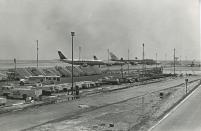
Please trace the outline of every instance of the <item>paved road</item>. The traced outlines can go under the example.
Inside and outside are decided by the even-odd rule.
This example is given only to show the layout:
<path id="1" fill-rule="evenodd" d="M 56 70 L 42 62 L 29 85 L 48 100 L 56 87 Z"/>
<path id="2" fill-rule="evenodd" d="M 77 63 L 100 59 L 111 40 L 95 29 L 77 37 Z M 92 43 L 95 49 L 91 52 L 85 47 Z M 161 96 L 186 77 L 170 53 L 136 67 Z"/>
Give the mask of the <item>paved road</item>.
<path id="1" fill-rule="evenodd" d="M 167 117 L 163 120 L 162 120 L 160 124 L 159 124 L 154 128 L 150 131 L 201 131 L 201 87 L 198 88 L 198 89 L 193 92 L 193 94 L 177 108 Z"/>
<path id="2" fill-rule="evenodd" d="M 16 131 L 28 128 L 34 126 L 53 120 L 61 118 L 65 116 L 73 115 L 73 113 L 76 113 L 81 110 L 79 106 L 81 104 L 88 105 L 92 107 L 98 107 L 119 102 L 141 95 L 154 91 L 162 89 L 180 84 L 184 82 L 184 78 L 178 78 L 180 79 L 165 81 L 166 82 L 154 83 L 140 86 L 117 91 L 109 93 L 99 94 L 92 96 L 83 98 L 78 100 L 65 103 L 61 103 L 44 106 L 43 106 L 36 108 L 31 108 L 23 111 L 0 115 L 0 130 L 7 131 Z M 199 77 L 192 77 L 188 79 L 196 79 Z"/>

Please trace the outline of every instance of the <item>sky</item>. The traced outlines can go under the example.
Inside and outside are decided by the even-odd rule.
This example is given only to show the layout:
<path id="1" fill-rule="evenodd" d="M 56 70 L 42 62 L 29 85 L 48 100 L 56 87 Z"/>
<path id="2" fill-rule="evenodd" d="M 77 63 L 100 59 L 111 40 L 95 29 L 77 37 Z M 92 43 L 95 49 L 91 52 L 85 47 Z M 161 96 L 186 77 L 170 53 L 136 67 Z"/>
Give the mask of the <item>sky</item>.
<path id="1" fill-rule="evenodd" d="M 74 52 L 75 58 L 78 58 L 78 48 L 81 47 L 81 58 L 91 59 L 94 54 L 100 59 L 107 59 L 107 49 L 108 49 L 119 57 L 128 58 L 128 48 L 130 52 L 129 55 L 130 59 L 134 59 L 135 57 L 142 58 L 142 43 L 145 43 L 145 58 L 156 59 L 156 52 L 158 55 L 158 59 L 173 59 L 173 49 L 176 48 L 176 56 L 181 57 L 181 59 L 200 59 L 200 39 L 199 0 L 0 0 L 0 59 L 36 59 L 36 40 L 39 40 L 39 59 L 59 59 L 56 51 L 60 50 L 69 58 L 71 58 L 71 36 L 70 32 L 75 31 L 74 44 Z"/>

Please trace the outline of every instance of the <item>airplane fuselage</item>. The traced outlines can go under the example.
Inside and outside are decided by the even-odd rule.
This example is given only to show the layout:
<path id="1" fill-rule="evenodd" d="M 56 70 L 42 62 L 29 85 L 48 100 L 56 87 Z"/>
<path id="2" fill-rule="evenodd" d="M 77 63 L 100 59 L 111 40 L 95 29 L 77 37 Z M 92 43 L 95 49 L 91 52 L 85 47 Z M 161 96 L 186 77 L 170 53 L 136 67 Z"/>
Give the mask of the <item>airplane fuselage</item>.
<path id="1" fill-rule="evenodd" d="M 73 62 L 74 65 L 88 65 L 92 66 L 97 65 L 104 65 L 105 63 L 103 61 L 99 60 L 80 60 L 74 59 Z M 72 64 L 72 60 L 70 59 L 62 59 L 61 61 L 71 64 Z"/>

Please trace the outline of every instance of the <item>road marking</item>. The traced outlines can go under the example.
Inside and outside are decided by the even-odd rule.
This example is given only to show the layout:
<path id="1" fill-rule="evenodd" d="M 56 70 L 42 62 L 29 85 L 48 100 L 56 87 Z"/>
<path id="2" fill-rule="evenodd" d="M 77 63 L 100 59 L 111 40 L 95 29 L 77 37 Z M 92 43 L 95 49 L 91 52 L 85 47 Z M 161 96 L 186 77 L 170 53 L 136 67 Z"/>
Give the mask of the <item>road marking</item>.
<path id="1" fill-rule="evenodd" d="M 190 97 L 194 94 L 197 89 L 197 87 L 195 90 L 184 99 L 177 105 L 168 113 L 160 120 L 153 126 L 147 131 L 151 131 L 157 126 L 171 114 L 180 106 Z M 199 86 L 198 89 L 200 86 L 199 84 Z"/>

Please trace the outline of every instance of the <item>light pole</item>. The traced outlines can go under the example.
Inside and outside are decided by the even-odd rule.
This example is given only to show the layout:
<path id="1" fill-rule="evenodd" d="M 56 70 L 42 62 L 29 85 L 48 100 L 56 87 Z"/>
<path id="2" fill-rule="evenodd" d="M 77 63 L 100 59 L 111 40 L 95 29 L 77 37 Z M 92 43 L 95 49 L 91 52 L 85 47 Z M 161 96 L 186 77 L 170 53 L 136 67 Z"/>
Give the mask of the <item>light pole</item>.
<path id="1" fill-rule="evenodd" d="M 109 53 L 110 53 L 109 49 L 107 49 L 108 57 L 108 71 L 109 69 Z"/>
<path id="2" fill-rule="evenodd" d="M 81 46 L 79 46 L 79 61 L 81 58 Z"/>
<path id="3" fill-rule="evenodd" d="M 75 36 L 75 32 L 71 32 L 72 40 L 72 81 L 71 94 L 73 95 L 74 94 L 73 91 L 73 85 L 74 81 L 73 76 L 73 63 L 74 65 L 73 56 L 73 37 Z"/>
<path id="4" fill-rule="evenodd" d="M 37 69 L 38 67 L 38 49 L 39 51 L 38 44 L 38 39 L 37 42 Z"/>
<path id="5" fill-rule="evenodd" d="M 157 67 L 157 52 L 156 54 L 156 69 Z"/>
<path id="6" fill-rule="evenodd" d="M 165 61 L 164 68 L 167 63 L 167 54 L 165 52 Z"/>
<path id="7" fill-rule="evenodd" d="M 129 48 L 128 51 L 128 76 L 129 74 L 129 63 L 130 65 L 129 58 Z"/>
<path id="8" fill-rule="evenodd" d="M 143 58 L 142 62 L 143 66 L 143 72 L 142 70 L 143 73 L 143 77 L 145 74 L 145 67 L 144 54 L 144 43 L 142 44 L 143 48 Z"/>
<path id="9" fill-rule="evenodd" d="M 16 59 L 14 57 L 14 71 L 15 69 L 14 76 L 14 82 L 16 79 Z"/>
<path id="10" fill-rule="evenodd" d="M 174 50 L 174 57 L 173 55 L 174 59 L 173 57 L 174 61 L 174 76 L 175 74 L 175 47 Z"/>

